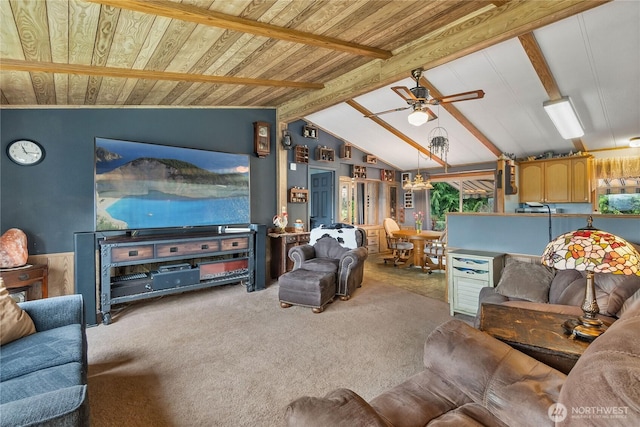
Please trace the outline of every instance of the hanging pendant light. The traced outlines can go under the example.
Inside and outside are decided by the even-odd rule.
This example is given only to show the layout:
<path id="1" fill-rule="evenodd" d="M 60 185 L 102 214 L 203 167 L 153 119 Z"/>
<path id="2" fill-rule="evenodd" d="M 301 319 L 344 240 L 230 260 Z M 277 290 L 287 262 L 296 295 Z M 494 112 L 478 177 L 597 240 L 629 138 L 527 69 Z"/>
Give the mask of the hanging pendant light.
<path id="1" fill-rule="evenodd" d="M 405 191 L 422 190 L 433 189 L 433 186 L 428 178 L 426 181 L 425 181 L 420 172 L 420 153 L 418 150 L 418 171 L 413 181 L 408 180 L 403 184 L 403 188 Z"/>

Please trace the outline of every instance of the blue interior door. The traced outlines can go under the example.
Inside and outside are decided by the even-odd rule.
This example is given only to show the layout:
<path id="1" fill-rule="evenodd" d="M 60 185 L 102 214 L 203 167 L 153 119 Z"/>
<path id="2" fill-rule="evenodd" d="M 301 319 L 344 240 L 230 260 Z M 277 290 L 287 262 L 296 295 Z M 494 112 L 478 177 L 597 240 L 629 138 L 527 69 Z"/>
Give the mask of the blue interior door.
<path id="1" fill-rule="evenodd" d="M 334 223 L 334 183 L 333 172 L 323 172 L 311 174 L 310 227 L 314 228 L 322 224 L 328 225 Z"/>

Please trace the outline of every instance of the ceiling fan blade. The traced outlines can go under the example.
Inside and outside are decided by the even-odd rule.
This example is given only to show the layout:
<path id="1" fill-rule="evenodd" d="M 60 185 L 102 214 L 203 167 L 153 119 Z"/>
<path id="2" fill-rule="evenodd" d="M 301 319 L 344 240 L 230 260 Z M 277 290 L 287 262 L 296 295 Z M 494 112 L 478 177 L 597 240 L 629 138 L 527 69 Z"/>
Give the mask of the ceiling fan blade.
<path id="1" fill-rule="evenodd" d="M 363 116 L 366 118 L 369 118 L 385 114 L 389 113 L 394 112 L 405 110 L 411 108 L 411 106 L 406 106 L 408 107 L 403 107 L 387 110 L 380 112 L 367 115 Z"/>
<path id="2" fill-rule="evenodd" d="M 477 90 L 439 97 L 435 97 L 428 100 L 428 103 L 432 105 L 436 105 L 444 103 L 458 102 L 461 101 L 479 99 L 484 97 L 485 93 L 483 90 Z"/>
<path id="3" fill-rule="evenodd" d="M 424 111 L 426 111 L 428 115 L 429 119 L 427 120 L 430 121 L 434 120 L 438 118 L 436 114 L 429 108 L 428 107 L 424 107 Z"/>
<path id="4" fill-rule="evenodd" d="M 419 99 L 415 97 L 415 96 L 410 90 L 410 89 L 404 86 L 396 86 L 391 88 L 392 90 L 406 101 L 410 103 L 413 101 L 419 101 Z"/>

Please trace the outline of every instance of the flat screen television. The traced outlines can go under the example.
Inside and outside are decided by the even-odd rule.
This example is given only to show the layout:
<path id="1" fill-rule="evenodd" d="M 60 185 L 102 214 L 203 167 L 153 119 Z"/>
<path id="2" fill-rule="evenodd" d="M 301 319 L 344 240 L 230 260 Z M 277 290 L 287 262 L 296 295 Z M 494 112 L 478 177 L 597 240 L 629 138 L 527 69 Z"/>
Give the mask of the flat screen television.
<path id="1" fill-rule="evenodd" d="M 156 229 L 182 227 L 243 225 L 250 223 L 249 155 L 245 155 L 102 138 L 95 138 L 95 231 Z"/>

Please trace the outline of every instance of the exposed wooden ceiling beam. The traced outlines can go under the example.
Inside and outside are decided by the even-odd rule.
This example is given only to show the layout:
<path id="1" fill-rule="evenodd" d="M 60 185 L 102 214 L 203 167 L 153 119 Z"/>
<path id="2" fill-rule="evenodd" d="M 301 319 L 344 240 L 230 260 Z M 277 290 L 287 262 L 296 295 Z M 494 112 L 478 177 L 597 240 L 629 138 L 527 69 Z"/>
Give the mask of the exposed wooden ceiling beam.
<path id="1" fill-rule="evenodd" d="M 155 15 L 221 28 L 272 38 L 345 52 L 358 55 L 382 59 L 392 58 L 392 52 L 349 42 L 335 38 L 308 33 L 293 29 L 280 27 L 239 17 L 205 9 L 182 3 L 175 3 L 163 0 L 85 0 L 90 2 Z"/>
<path id="2" fill-rule="evenodd" d="M 518 37 L 520 42 L 532 65 L 540 80 L 550 99 L 555 100 L 560 99 L 562 95 L 555 79 L 541 50 L 533 33 L 529 32 Z"/>
<path id="3" fill-rule="evenodd" d="M 372 116 L 373 112 L 372 112 L 354 100 L 351 99 L 344 102 L 350 106 L 370 119 L 378 125 L 421 152 L 428 155 L 440 165 L 445 166 L 445 162 L 440 158 L 432 154 L 431 152 L 421 145 L 383 120 L 376 116 Z"/>
<path id="4" fill-rule="evenodd" d="M 362 66 L 326 83 L 325 89 L 303 95 L 281 105 L 278 110 L 281 118 L 285 121 L 289 122 L 399 80 L 407 76 L 410 70 L 420 67 L 429 69 L 485 48 L 598 6 L 610 0 L 585 1 L 575 0 L 544 0 L 546 1 L 509 2 L 498 8 L 493 8 L 479 15 L 473 15 L 471 19 L 460 23 L 423 40 L 421 44 L 413 44 L 403 49 L 396 50 L 392 58 L 382 61 L 372 61 Z"/>
<path id="5" fill-rule="evenodd" d="M 562 94 L 542 52 L 533 33 L 529 32 L 518 37 L 522 46 L 539 78 L 548 95 L 550 100 L 556 100 L 561 98 Z M 587 151 L 582 138 L 575 138 L 571 140 L 578 151 Z"/>
<path id="6" fill-rule="evenodd" d="M 442 174 L 438 174 L 430 173 L 429 176 L 432 182 L 448 182 L 462 180 L 481 180 L 485 179 L 490 180 L 495 178 L 495 170 L 476 170 L 478 171 L 457 172 L 453 172 Z"/>
<path id="7" fill-rule="evenodd" d="M 256 79 L 227 76 L 217 76 L 183 73 L 118 68 L 112 67 L 97 67 L 93 66 L 17 60 L 0 58 L 0 70 L 55 73 L 124 78 L 133 78 L 155 80 L 182 81 L 205 83 L 283 87 L 305 89 L 322 89 L 325 85 L 317 83 L 280 80 Z"/>
<path id="8" fill-rule="evenodd" d="M 480 142 L 497 157 L 501 155 L 503 151 L 501 150 L 494 144 L 474 125 L 470 122 L 463 113 L 451 103 L 444 103 L 439 105 L 446 110 L 450 114 L 459 122 Z M 420 83 L 429 90 L 431 97 L 439 98 L 443 96 L 423 75 L 420 80 Z"/>

